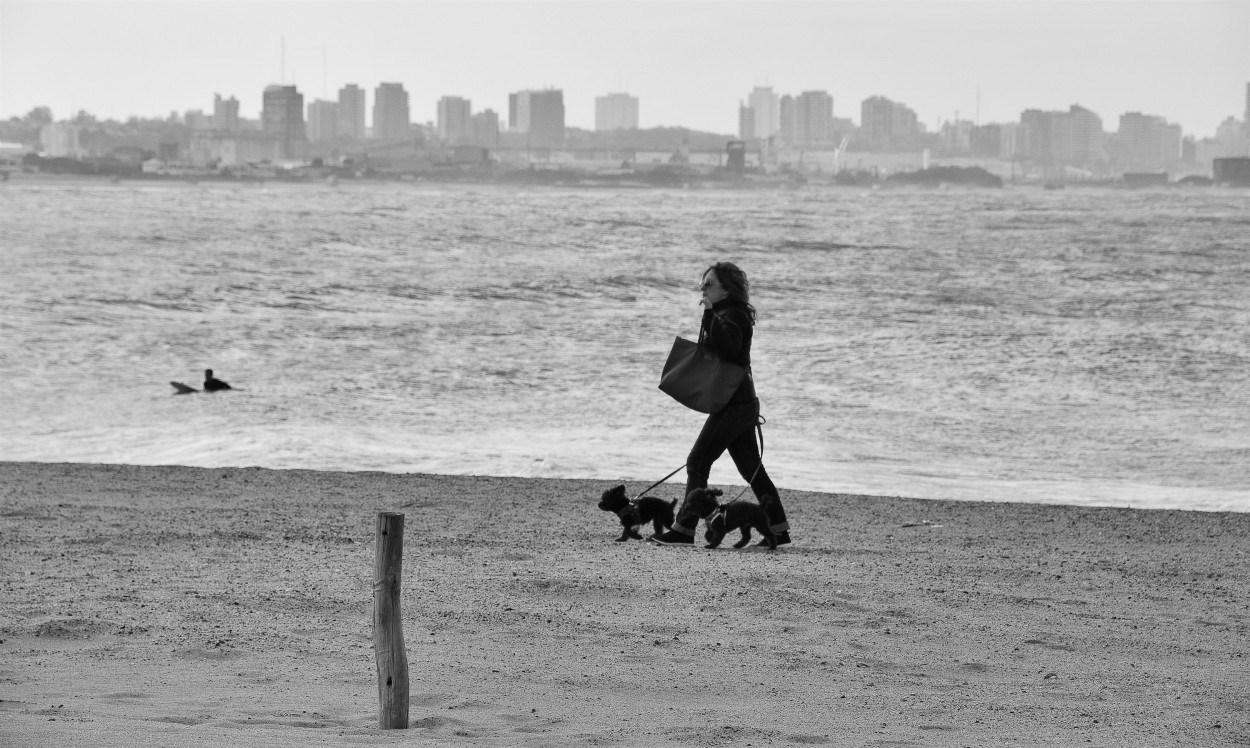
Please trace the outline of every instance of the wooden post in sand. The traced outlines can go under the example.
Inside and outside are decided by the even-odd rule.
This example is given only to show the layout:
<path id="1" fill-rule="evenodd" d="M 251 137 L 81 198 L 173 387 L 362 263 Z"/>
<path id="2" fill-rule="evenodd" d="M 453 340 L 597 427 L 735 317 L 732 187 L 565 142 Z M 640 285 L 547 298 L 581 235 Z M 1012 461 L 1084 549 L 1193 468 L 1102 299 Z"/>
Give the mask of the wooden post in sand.
<path id="1" fill-rule="evenodd" d="M 407 729 L 409 725 L 409 688 L 407 656 L 403 632 L 400 598 L 404 518 L 402 513 L 381 512 L 377 516 L 375 567 L 373 597 L 373 642 L 377 672 L 380 708 L 379 725 L 380 729 Z"/>

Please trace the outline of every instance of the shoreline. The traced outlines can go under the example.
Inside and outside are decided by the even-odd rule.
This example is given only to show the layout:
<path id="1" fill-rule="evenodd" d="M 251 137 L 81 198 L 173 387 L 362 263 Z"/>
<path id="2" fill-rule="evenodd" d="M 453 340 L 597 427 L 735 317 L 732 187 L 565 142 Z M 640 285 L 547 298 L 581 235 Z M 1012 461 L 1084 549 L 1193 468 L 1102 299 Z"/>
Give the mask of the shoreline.
<path id="1" fill-rule="evenodd" d="M 444 745 L 1036 745 L 1250 745 L 1244 690 L 1250 644 L 1250 513 L 875 497 L 783 491 L 796 543 L 781 550 L 676 548 L 614 542 L 620 524 L 593 505 L 612 481 L 296 470 L 3 462 L 0 466 L 0 590 L 0 741 L 7 744 L 176 745 L 338 745 L 416 740 Z M 411 728 L 403 732 L 378 731 L 370 613 L 374 519 L 380 510 L 406 513 L 402 606 L 411 678 Z"/>

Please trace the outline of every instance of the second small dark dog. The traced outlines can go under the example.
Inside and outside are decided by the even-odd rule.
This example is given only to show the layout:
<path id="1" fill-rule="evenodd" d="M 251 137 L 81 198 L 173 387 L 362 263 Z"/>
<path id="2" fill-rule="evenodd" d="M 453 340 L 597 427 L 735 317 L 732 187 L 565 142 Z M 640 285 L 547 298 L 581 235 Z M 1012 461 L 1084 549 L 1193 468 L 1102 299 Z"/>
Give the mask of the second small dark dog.
<path id="1" fill-rule="evenodd" d="M 639 527 L 649 522 L 653 524 L 655 533 L 659 534 L 671 527 L 674 521 L 674 511 L 677 501 L 667 502 L 653 497 L 645 496 L 632 503 L 628 500 L 623 484 L 604 491 L 598 505 L 599 509 L 617 514 L 623 528 L 622 535 L 615 540 L 621 542 L 632 538 L 641 540 L 642 536 L 638 532 Z"/>
<path id="2" fill-rule="evenodd" d="M 725 504 L 719 504 L 716 499 L 724 493 L 718 489 L 693 489 L 687 499 L 689 507 L 707 522 L 707 529 L 705 533 L 706 548 L 715 548 L 719 546 L 726 534 L 735 529 L 741 530 L 741 539 L 732 546 L 740 549 L 750 542 L 752 528 L 758 531 L 772 551 L 777 547 L 777 540 L 770 527 L 770 523 L 764 508 L 761 504 L 743 500 L 732 501 Z"/>

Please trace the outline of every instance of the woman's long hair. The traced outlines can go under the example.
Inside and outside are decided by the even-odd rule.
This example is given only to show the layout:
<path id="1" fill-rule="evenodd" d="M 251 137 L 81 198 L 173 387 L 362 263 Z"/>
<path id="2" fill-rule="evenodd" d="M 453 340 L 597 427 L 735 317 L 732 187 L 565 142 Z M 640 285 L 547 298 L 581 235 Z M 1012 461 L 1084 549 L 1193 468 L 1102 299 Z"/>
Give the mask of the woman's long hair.
<path id="1" fill-rule="evenodd" d="M 756 321 L 756 311 L 749 299 L 749 282 L 745 273 L 733 263 L 727 262 L 718 262 L 708 268 L 704 275 L 709 271 L 714 271 L 718 280 L 730 299 L 745 307 L 753 325 Z"/>

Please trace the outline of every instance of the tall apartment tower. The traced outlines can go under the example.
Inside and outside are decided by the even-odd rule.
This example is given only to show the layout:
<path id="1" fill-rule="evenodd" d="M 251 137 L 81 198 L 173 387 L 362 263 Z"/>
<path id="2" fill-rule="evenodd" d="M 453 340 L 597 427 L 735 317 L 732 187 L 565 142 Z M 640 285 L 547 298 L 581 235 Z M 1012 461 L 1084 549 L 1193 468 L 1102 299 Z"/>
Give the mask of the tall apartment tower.
<path id="1" fill-rule="evenodd" d="M 470 100 L 454 96 L 444 96 L 439 101 L 437 107 L 437 131 L 440 138 L 445 142 L 451 144 L 462 143 L 472 138 L 472 117 Z"/>
<path id="2" fill-rule="evenodd" d="M 812 145 L 834 141 L 833 109 L 834 105 L 833 97 L 826 92 L 822 91 L 805 91 L 795 99 L 795 122 L 794 126 L 796 143 L 802 145 Z"/>
<path id="3" fill-rule="evenodd" d="M 270 85 L 264 90 L 262 112 L 262 131 L 278 140 L 278 152 L 280 158 L 298 158 L 305 154 L 307 142 L 304 115 L 304 106 L 303 95 L 299 93 L 295 86 Z"/>
<path id="4" fill-rule="evenodd" d="M 1162 117 L 1143 114 L 1139 112 L 1130 112 L 1120 116 L 1118 136 L 1122 150 L 1121 157 L 1126 168 L 1136 170 L 1159 170 L 1167 168 L 1181 157 L 1183 134 L 1179 125 L 1170 124 Z"/>
<path id="5" fill-rule="evenodd" d="M 740 102 L 738 117 L 738 130 L 739 138 L 744 141 L 749 141 L 755 139 L 755 112 L 749 105 Z"/>
<path id="6" fill-rule="evenodd" d="M 235 96 L 225 100 L 218 94 L 214 94 L 213 128 L 220 131 L 234 132 L 239 130 L 239 119 L 238 115 L 239 103 Z"/>
<path id="7" fill-rule="evenodd" d="M 338 103 L 333 101 L 318 100 L 308 104 L 307 118 L 308 141 L 315 143 L 324 143 L 333 141 L 338 133 Z"/>
<path id="8" fill-rule="evenodd" d="M 864 100 L 861 105 L 861 130 L 865 140 L 886 146 L 902 144 L 920 133 L 919 121 L 914 111 L 902 104 L 894 102 L 887 98 L 878 95 Z"/>
<path id="9" fill-rule="evenodd" d="M 401 83 L 380 83 L 375 90 L 373 113 L 373 138 L 378 141 L 389 142 L 405 140 L 411 137 L 410 124 L 409 96 Z"/>
<path id="10" fill-rule="evenodd" d="M 363 140 L 366 136 L 366 92 L 355 84 L 348 84 L 338 91 L 338 115 L 337 130 L 339 134 L 347 136 L 357 140 Z"/>
<path id="11" fill-rule="evenodd" d="M 781 142 L 787 146 L 793 146 L 798 143 L 795 98 L 788 94 L 780 96 L 779 105 L 780 124 L 778 135 Z"/>
<path id="12" fill-rule="evenodd" d="M 1102 119 L 1095 113 L 1074 103 L 1068 113 L 1070 132 L 1070 146 L 1069 163 L 1084 166 L 1089 166 L 1107 161 L 1104 146 L 1104 135 Z"/>
<path id="13" fill-rule="evenodd" d="M 771 87 L 756 87 L 748 97 L 748 104 L 754 112 L 755 119 L 754 126 L 754 137 L 761 139 L 766 139 L 780 132 L 780 105 L 778 96 Z"/>
<path id="14" fill-rule="evenodd" d="M 497 148 L 499 144 L 500 121 L 498 113 L 489 108 L 471 117 L 471 140 L 473 144 L 487 148 Z"/>
<path id="15" fill-rule="evenodd" d="M 626 93 L 610 93 L 605 96 L 596 98 L 595 131 L 604 131 L 637 129 L 639 121 L 639 99 Z"/>
<path id="16" fill-rule="evenodd" d="M 562 90 L 556 89 L 522 91 L 510 94 L 509 101 L 509 127 L 518 132 L 528 133 L 527 141 L 530 147 L 537 148 L 558 149 L 563 147 L 565 134 L 565 112 Z"/>
<path id="17" fill-rule="evenodd" d="M 1243 136 L 1246 147 L 1242 155 L 1246 155 L 1250 156 L 1250 82 L 1248 82 L 1246 88 L 1246 97 L 1244 117 L 1242 121 L 1243 127 Z"/>

